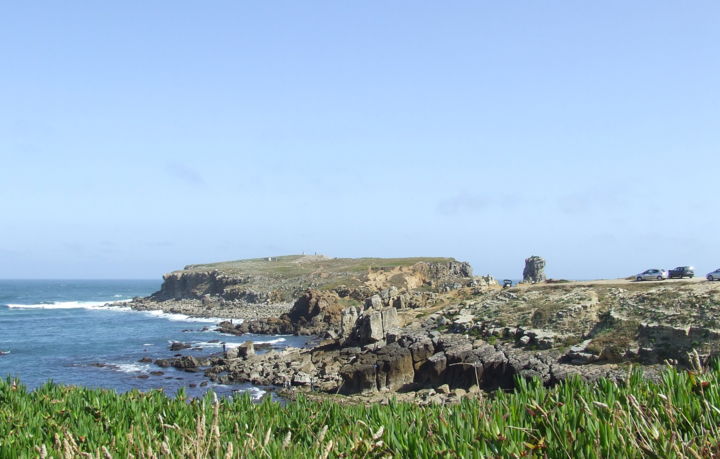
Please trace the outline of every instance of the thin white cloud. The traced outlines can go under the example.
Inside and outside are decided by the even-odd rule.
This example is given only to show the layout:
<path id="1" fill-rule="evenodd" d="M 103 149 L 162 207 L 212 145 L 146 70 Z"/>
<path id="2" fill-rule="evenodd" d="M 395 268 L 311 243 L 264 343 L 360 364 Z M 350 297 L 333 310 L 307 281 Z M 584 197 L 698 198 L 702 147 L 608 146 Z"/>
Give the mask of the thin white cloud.
<path id="1" fill-rule="evenodd" d="M 175 162 L 171 162 L 166 165 L 166 172 L 171 176 L 193 186 L 202 187 L 206 186 L 206 182 L 200 173 L 193 169 L 183 164 Z"/>
<path id="2" fill-rule="evenodd" d="M 437 203 L 436 210 L 439 214 L 449 216 L 470 213 L 477 213 L 486 209 L 491 203 L 489 199 L 479 196 L 464 192 L 462 192 L 454 196 L 442 200 Z"/>

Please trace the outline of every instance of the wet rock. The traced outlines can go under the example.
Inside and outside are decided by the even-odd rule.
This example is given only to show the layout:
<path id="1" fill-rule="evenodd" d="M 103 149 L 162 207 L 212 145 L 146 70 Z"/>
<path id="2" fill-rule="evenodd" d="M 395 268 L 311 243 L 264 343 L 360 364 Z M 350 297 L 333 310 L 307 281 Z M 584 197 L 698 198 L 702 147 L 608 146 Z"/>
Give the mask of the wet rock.
<path id="1" fill-rule="evenodd" d="M 168 349 L 171 351 L 177 351 L 190 348 L 191 347 L 189 344 L 180 342 L 172 342 Z"/>
<path id="2" fill-rule="evenodd" d="M 173 364 L 172 363 L 171 359 L 159 359 L 154 361 L 154 364 L 160 367 L 165 368 L 169 367 Z"/>
<path id="3" fill-rule="evenodd" d="M 200 366 L 200 361 L 196 358 L 192 356 L 183 356 L 173 362 L 173 366 L 177 368 L 186 370 L 189 369 L 194 369 Z"/>

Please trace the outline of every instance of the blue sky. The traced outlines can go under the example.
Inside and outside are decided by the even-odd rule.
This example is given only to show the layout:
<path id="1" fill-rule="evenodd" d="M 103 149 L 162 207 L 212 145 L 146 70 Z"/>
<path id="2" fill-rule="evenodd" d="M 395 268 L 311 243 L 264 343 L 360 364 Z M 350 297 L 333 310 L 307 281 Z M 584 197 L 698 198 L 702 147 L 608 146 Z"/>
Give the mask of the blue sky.
<path id="1" fill-rule="evenodd" d="M 557 278 L 623 277 L 646 268 L 693 264 L 703 273 L 720 266 L 718 246 L 720 145 L 720 4 L 716 2 L 624 1 L 588 2 L 282 2 L 47 2 L 7 2 L 0 6 L 0 278 L 152 278 L 191 263 L 305 252 L 341 256 L 450 256 L 471 262 L 477 273 L 520 278 L 525 257 L 536 254 L 547 258 L 547 275 Z"/>

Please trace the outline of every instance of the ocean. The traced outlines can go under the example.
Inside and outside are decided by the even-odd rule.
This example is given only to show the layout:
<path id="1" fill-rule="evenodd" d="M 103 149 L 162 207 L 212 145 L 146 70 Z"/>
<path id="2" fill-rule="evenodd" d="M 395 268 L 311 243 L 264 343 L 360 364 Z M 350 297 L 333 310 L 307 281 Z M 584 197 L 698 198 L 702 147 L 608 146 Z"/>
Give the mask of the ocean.
<path id="1" fill-rule="evenodd" d="M 214 325 L 224 318 L 201 319 L 158 311 L 134 311 L 124 305 L 108 306 L 108 302 L 126 301 L 137 296 L 147 296 L 160 288 L 160 282 L 152 280 L 0 280 L 0 377 L 16 377 L 31 390 L 49 381 L 62 384 L 111 389 L 118 391 L 161 389 L 172 396 L 182 387 L 190 398 L 200 396 L 210 389 L 223 396 L 245 392 L 258 399 L 268 389 L 247 384 L 223 385 L 212 383 L 200 373 L 190 373 L 170 368 L 160 368 L 151 363 L 138 362 L 144 358 L 167 358 L 179 353 L 168 350 L 171 342 L 178 341 L 190 344 L 193 348 L 180 351 L 183 355 L 205 356 L 222 350 L 222 346 L 236 346 L 248 340 L 269 343 L 278 348 L 304 345 L 308 338 L 292 336 L 233 336 L 214 332 Z"/>

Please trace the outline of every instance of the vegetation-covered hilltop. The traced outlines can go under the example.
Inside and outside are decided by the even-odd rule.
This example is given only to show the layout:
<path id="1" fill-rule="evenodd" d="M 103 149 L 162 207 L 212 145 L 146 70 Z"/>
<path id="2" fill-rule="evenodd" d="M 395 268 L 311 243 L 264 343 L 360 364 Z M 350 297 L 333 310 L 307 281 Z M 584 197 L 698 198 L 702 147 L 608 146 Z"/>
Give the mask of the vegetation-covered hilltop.
<path id="1" fill-rule="evenodd" d="M 307 288 L 357 290 L 369 292 L 392 286 L 411 289 L 460 277 L 469 277 L 473 275 L 470 265 L 450 258 L 330 258 L 322 256 L 290 255 L 206 264 L 190 265 L 181 270 L 165 275 L 162 289 L 155 296 L 161 299 L 199 298 L 205 295 L 217 295 L 226 300 L 244 300 L 251 303 L 272 303 L 292 301 Z"/>
<path id="2" fill-rule="evenodd" d="M 370 257 L 356 258 L 331 258 L 321 255 L 287 255 L 281 256 L 238 260 L 204 264 L 194 264 L 186 266 L 182 271 L 219 271 L 229 275 L 262 275 L 273 278 L 286 278 L 301 277 L 321 273 L 336 277 L 359 277 L 370 270 L 387 269 L 412 266 L 418 263 L 443 263 L 456 262 L 454 258 L 432 257 L 386 258 L 374 258 Z"/>
<path id="3" fill-rule="evenodd" d="M 466 284 L 472 280 L 472 270 L 469 264 L 449 258 L 426 257 L 402 258 L 329 258 L 324 256 L 290 255 L 284 256 L 192 265 L 165 275 L 161 289 L 145 301 L 136 301 L 131 305 L 138 309 L 158 309 L 188 313 L 192 315 L 245 318 L 250 317 L 276 317 L 289 310 L 290 306 L 309 289 L 335 292 L 342 298 L 362 302 L 366 298 L 384 289 L 393 288 L 407 292 L 420 291 L 437 291 Z"/>

